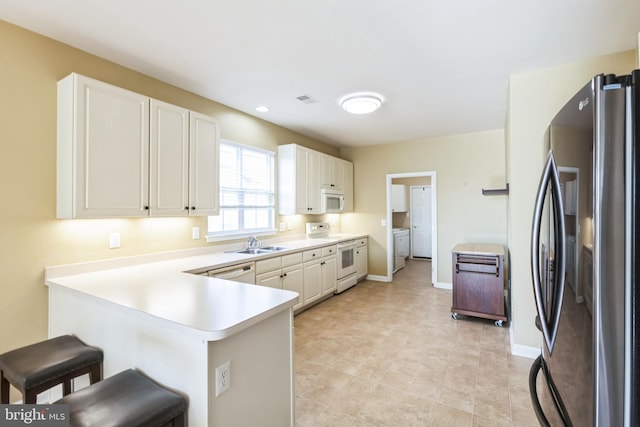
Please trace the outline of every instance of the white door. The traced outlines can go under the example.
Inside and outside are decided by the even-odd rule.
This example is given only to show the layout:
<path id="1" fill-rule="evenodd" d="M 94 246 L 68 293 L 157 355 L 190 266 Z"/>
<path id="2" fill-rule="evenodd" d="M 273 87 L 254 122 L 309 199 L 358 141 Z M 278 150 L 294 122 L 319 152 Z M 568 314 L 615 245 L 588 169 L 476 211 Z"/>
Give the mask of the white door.
<path id="1" fill-rule="evenodd" d="M 419 187 L 411 187 L 411 235 L 412 257 L 421 257 L 432 258 L 432 225 L 431 186 L 421 186 Z"/>

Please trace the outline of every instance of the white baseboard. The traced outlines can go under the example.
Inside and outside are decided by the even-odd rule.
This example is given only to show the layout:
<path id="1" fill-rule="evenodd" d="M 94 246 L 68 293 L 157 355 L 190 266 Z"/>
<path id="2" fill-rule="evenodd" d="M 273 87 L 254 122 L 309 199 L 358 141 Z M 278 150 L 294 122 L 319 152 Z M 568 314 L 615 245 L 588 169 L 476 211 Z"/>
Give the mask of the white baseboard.
<path id="1" fill-rule="evenodd" d="M 452 284 L 450 283 L 436 282 L 435 284 L 434 282 L 434 287 L 437 288 L 441 289 L 452 290 Z"/>
<path id="2" fill-rule="evenodd" d="M 509 334 L 510 332 L 511 351 L 512 355 L 520 356 L 528 358 L 533 359 L 537 358 L 541 353 L 541 349 L 538 347 L 534 347 L 517 344 L 514 341 L 514 337 L 513 333 L 514 329 L 511 321 L 510 328 Z"/>
<path id="3" fill-rule="evenodd" d="M 390 282 L 392 281 L 388 279 L 387 276 L 373 275 L 367 275 L 366 278 L 367 280 L 383 282 Z"/>

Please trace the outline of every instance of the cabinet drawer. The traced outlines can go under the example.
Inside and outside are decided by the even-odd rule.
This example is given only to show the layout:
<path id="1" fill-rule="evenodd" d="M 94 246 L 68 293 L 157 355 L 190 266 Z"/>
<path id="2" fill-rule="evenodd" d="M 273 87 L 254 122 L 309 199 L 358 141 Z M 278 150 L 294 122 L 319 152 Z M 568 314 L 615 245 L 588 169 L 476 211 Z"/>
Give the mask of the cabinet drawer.
<path id="1" fill-rule="evenodd" d="M 259 274 L 279 269 L 282 267 L 281 257 L 275 257 L 267 259 L 256 261 L 256 274 Z"/>
<path id="2" fill-rule="evenodd" d="M 330 245 L 332 246 L 323 247 L 321 253 L 323 258 L 324 257 L 334 255 L 337 253 L 337 245 Z"/>
<path id="3" fill-rule="evenodd" d="M 281 256 L 282 259 L 282 268 L 302 263 L 303 257 L 303 256 L 302 252 L 299 252 L 291 254 Z"/>
<path id="4" fill-rule="evenodd" d="M 322 250 L 320 249 L 321 248 L 312 250 L 304 251 L 303 254 L 303 262 L 311 261 L 317 259 L 321 258 L 322 254 Z"/>
<path id="5" fill-rule="evenodd" d="M 456 256 L 455 263 L 455 273 L 464 272 L 491 274 L 498 276 L 500 275 L 500 258 L 495 256 L 490 256 L 470 255 L 460 254 Z"/>

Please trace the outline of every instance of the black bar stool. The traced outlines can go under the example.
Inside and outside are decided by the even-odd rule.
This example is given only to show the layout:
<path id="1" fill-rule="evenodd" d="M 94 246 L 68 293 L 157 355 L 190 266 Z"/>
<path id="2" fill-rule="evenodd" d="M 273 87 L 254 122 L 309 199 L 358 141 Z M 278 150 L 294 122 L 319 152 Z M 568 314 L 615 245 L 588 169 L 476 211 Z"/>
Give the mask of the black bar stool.
<path id="1" fill-rule="evenodd" d="M 113 427 L 150 427 L 165 426 L 182 427 L 186 426 L 186 402 L 185 398 L 155 383 L 137 370 L 128 369 L 83 389 L 68 395 L 53 403 L 69 405 L 69 423 L 75 427 L 102 427 L 106 425 Z"/>
<path id="2" fill-rule="evenodd" d="M 13 350 L 0 355 L 0 404 L 8 404 L 10 384 L 19 390 L 23 396 L 23 404 L 35 404 L 38 394 L 59 384 L 63 384 L 63 396 L 71 393 L 71 380 L 85 374 L 89 374 L 91 384 L 98 382 L 102 379 L 102 370 L 103 354 L 101 350 L 86 345 L 75 336 L 65 335 Z"/>

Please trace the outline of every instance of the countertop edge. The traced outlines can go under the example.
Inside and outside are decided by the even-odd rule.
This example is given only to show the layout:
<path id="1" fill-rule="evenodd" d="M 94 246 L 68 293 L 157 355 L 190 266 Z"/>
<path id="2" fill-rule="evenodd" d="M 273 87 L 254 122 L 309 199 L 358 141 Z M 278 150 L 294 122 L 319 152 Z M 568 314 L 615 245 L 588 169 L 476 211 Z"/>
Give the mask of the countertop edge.
<path id="1" fill-rule="evenodd" d="M 94 302 L 98 304 L 108 306 L 120 312 L 123 312 L 137 317 L 160 322 L 161 325 L 175 331 L 196 337 L 205 341 L 217 341 L 225 339 L 266 319 L 285 310 L 290 309 L 295 305 L 299 297 L 299 294 L 289 291 L 285 291 L 295 295 L 289 299 L 266 310 L 252 317 L 229 326 L 218 330 L 210 331 L 204 330 L 178 322 L 138 309 L 113 301 L 104 298 L 90 293 L 49 280 L 45 281 L 46 286 L 54 290 L 69 293 Z"/>

